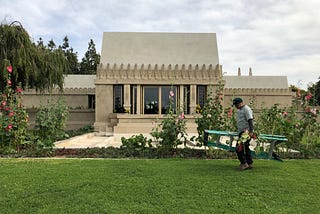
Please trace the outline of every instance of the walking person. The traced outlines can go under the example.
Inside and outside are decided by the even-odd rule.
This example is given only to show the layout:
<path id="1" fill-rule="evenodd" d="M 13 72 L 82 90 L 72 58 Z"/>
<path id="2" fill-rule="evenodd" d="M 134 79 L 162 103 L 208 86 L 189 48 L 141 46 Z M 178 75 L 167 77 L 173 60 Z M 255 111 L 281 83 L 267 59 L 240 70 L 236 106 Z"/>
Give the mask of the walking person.
<path id="1" fill-rule="evenodd" d="M 251 108 L 247 105 L 244 104 L 242 99 L 240 98 L 237 98 L 233 99 L 233 104 L 237 109 L 236 117 L 237 121 L 238 131 L 238 140 L 236 146 L 236 153 L 238 158 L 240 162 L 240 164 L 238 168 L 240 170 L 252 169 L 253 165 L 253 162 L 250 149 L 249 147 L 251 138 L 253 135 L 254 128 L 253 123 L 253 112 Z"/>

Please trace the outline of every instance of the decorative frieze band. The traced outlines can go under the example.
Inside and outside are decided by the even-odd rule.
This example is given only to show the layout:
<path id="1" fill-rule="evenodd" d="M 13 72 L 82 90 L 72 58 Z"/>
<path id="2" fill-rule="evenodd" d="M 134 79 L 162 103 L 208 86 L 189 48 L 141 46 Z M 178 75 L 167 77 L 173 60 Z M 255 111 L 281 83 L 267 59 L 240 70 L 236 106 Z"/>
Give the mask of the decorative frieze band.
<path id="1" fill-rule="evenodd" d="M 238 94 L 236 95 L 245 94 L 262 94 L 267 95 L 265 94 L 272 95 L 278 95 L 283 94 L 290 95 L 293 93 L 288 89 L 290 88 L 224 88 L 224 93 L 227 94 Z"/>
<path id="2" fill-rule="evenodd" d="M 209 65 L 201 65 L 203 66 L 195 65 L 176 65 L 172 66 L 171 64 L 167 65 L 161 64 L 163 65 L 154 64 L 156 65 L 143 65 L 145 64 L 137 65 L 138 64 L 132 65 L 131 64 L 125 65 L 121 64 L 119 65 L 115 64 L 113 65 L 107 64 L 105 67 L 103 64 L 99 64 L 97 71 L 97 78 L 96 82 L 113 81 L 129 81 L 133 82 L 138 81 L 144 82 L 153 81 L 159 81 L 174 82 L 183 80 L 188 81 L 199 81 L 203 80 L 208 81 L 216 81 L 222 77 L 222 66 L 217 64 L 214 68 L 211 64 Z"/>
<path id="3" fill-rule="evenodd" d="M 28 95 L 49 95 L 47 94 L 57 95 L 61 94 L 66 95 L 73 94 L 71 95 L 88 94 L 95 94 L 95 88 L 67 88 L 62 90 L 64 91 L 62 92 L 58 89 L 53 89 L 50 94 L 47 90 L 45 93 L 40 93 L 40 92 L 33 89 L 30 89 L 23 91 L 23 94 Z"/>

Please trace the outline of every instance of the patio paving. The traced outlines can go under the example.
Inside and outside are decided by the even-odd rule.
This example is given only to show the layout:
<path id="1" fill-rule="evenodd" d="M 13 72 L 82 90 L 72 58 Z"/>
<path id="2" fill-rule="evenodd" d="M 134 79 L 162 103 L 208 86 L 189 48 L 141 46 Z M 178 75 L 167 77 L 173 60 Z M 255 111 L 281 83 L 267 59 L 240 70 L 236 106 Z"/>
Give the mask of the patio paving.
<path id="1" fill-rule="evenodd" d="M 122 145 L 121 140 L 122 137 L 129 138 L 133 136 L 134 135 L 139 135 L 137 134 L 121 134 L 109 136 L 104 135 L 100 135 L 96 133 L 89 133 L 83 135 L 60 141 L 55 142 L 55 148 L 64 148 L 68 149 L 73 148 L 89 148 L 100 147 L 98 148 L 107 147 L 119 147 Z M 148 133 L 143 133 L 144 136 L 148 139 L 152 139 L 152 136 Z M 190 142 L 188 142 L 188 146 L 191 147 L 196 147 Z M 194 134 L 189 134 L 189 137 L 196 135 Z"/>

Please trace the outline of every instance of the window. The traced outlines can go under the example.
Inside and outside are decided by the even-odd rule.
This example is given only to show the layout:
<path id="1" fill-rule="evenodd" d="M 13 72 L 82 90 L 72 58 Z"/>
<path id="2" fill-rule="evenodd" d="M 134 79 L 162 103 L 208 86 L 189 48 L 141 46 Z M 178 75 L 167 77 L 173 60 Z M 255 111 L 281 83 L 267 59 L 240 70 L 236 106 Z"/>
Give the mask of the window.
<path id="1" fill-rule="evenodd" d="M 173 99 L 172 108 L 173 106 L 173 112 L 176 112 L 177 94 L 176 86 L 162 86 L 161 89 L 161 114 L 167 114 L 169 110 L 170 101 L 169 96 L 171 90 L 172 90 L 174 94 Z"/>
<path id="2" fill-rule="evenodd" d="M 113 97 L 114 101 L 113 99 L 114 105 L 113 103 L 114 109 L 114 113 L 124 113 L 125 111 L 124 107 L 123 106 L 124 101 L 123 90 L 123 85 L 114 85 L 113 92 Z"/>
<path id="3" fill-rule="evenodd" d="M 145 86 L 144 89 L 144 114 L 158 114 L 159 112 L 159 105 L 158 107 L 159 99 L 159 87 L 155 86 Z"/>
<path id="4" fill-rule="evenodd" d="M 204 104 L 206 100 L 206 86 L 202 85 L 198 85 L 197 88 L 197 104 L 199 104 L 202 109 L 204 106 Z"/>
<path id="5" fill-rule="evenodd" d="M 95 109 L 95 95 L 88 95 L 88 108 L 91 109 Z"/>
<path id="6" fill-rule="evenodd" d="M 184 113 L 186 114 L 190 114 L 190 107 L 189 109 L 190 103 L 190 86 L 184 86 L 184 87 L 183 91 L 184 89 L 183 95 L 184 93 L 183 101 L 183 105 Z"/>
<path id="7" fill-rule="evenodd" d="M 130 93 L 131 93 L 130 97 L 131 107 L 131 111 L 130 109 L 131 114 L 137 114 L 137 86 L 135 85 L 131 85 L 130 88 Z"/>
<path id="8" fill-rule="evenodd" d="M 176 86 L 144 86 L 144 96 L 143 94 L 144 100 L 143 98 L 144 104 L 144 114 L 164 114 L 168 113 L 170 102 L 169 95 L 171 90 L 173 91 L 174 95 L 173 104 L 172 104 L 174 112 L 176 111 L 177 101 L 178 100 L 177 95 L 178 95 L 177 88 Z"/>

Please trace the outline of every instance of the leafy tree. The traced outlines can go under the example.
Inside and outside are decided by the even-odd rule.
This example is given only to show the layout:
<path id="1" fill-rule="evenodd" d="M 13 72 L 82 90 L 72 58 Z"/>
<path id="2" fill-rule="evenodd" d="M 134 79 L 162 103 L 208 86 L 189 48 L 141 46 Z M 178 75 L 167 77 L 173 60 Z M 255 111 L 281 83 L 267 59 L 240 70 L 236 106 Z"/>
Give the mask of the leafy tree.
<path id="1" fill-rule="evenodd" d="M 56 45 L 54 41 L 51 39 L 48 44 L 48 47 L 50 51 L 54 51 L 52 50 L 56 49 Z"/>
<path id="2" fill-rule="evenodd" d="M 73 48 L 71 47 L 70 47 L 68 38 L 66 35 L 63 40 L 63 44 L 59 47 L 63 50 L 65 56 L 68 61 L 69 66 L 69 70 L 68 73 L 71 74 L 75 74 L 79 73 L 79 66 L 77 52 L 74 52 Z"/>
<path id="3" fill-rule="evenodd" d="M 65 74 L 68 68 L 68 64 L 61 49 L 56 49 L 53 40 L 50 41 L 50 47 L 44 47 L 42 39 L 38 41 L 38 44 L 33 43 L 30 39 L 29 35 L 20 22 L 15 21 L 10 24 L 0 24 L 0 66 L 1 70 L 5 70 L 4 68 L 10 64 L 13 68 L 13 71 L 11 75 L 12 87 L 15 88 L 20 81 L 23 88 L 34 88 L 42 91 L 47 89 L 51 90 L 54 86 L 58 86 L 61 90 L 63 86 L 63 74 Z M 5 81 L 5 75 L 3 71 L 0 75 L 0 82 Z M 0 88 L 2 92 L 5 86 L 1 83 Z"/>
<path id="4" fill-rule="evenodd" d="M 85 55 L 82 59 L 81 63 L 80 64 L 80 73 L 83 74 L 96 74 L 97 67 L 100 62 L 100 56 L 96 51 L 95 45 L 92 38 L 88 44 L 88 49 L 85 54 Z"/>
<path id="5" fill-rule="evenodd" d="M 308 87 L 308 92 L 310 92 L 312 96 L 309 103 L 312 105 L 317 106 L 315 105 L 320 105 L 320 77 L 317 79 L 319 79 L 317 83 L 313 84 Z"/>

